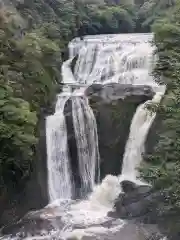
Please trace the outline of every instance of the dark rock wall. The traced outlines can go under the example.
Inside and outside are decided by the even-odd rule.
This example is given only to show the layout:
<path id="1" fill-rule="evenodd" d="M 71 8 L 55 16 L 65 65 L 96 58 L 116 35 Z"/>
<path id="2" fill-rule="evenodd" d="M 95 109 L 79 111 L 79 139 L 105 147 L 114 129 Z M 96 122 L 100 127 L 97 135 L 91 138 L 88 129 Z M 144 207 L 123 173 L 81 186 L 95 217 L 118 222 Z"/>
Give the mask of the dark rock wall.
<path id="1" fill-rule="evenodd" d="M 78 155 L 76 142 L 74 128 L 73 124 L 72 111 L 72 102 L 70 98 L 65 104 L 64 113 L 66 121 L 67 130 L 68 136 L 69 157 L 70 158 L 71 172 L 72 180 L 74 183 L 74 190 L 73 197 L 76 198 L 74 199 L 79 198 L 80 194 L 79 190 L 81 187 L 81 179 L 78 166 L 79 164 L 78 159 Z M 76 192 L 75 190 L 76 188 Z"/>
<path id="2" fill-rule="evenodd" d="M 92 104 L 92 107 L 96 116 L 98 133 L 99 143 L 99 148 L 101 160 L 101 179 L 105 177 L 108 174 L 116 175 L 120 174 L 124 151 L 126 142 L 128 138 L 131 121 L 134 114 L 139 103 L 128 102 L 120 100 L 109 104 L 102 104 L 104 103 L 96 104 Z"/>
<path id="3" fill-rule="evenodd" d="M 125 146 L 129 136 L 130 127 L 132 119 L 134 115 L 139 104 L 141 104 L 148 100 L 152 98 L 154 94 L 151 88 L 147 86 L 134 86 L 127 84 L 122 85 L 120 84 L 112 84 L 106 85 L 94 84 L 87 89 L 86 93 L 90 99 L 90 103 L 96 117 L 97 123 L 98 134 L 99 142 L 99 146 L 101 161 L 101 179 L 105 177 L 108 174 L 117 175 L 121 173 L 121 171 L 123 156 L 125 150 Z"/>

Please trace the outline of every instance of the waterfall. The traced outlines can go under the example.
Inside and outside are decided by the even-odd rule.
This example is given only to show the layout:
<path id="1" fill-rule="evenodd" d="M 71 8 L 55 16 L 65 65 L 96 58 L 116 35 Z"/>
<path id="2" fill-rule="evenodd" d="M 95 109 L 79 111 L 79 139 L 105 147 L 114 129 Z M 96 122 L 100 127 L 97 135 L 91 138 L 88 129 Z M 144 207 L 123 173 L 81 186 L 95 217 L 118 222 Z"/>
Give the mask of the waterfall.
<path id="1" fill-rule="evenodd" d="M 62 64 L 62 80 L 64 84 L 63 91 L 59 96 L 56 106 L 55 114 L 47 118 L 47 142 L 48 164 L 48 182 L 50 201 L 60 198 L 72 198 L 74 188 L 78 187 L 82 197 L 94 188 L 96 180 L 98 181 L 99 177 L 98 171 L 100 170 L 99 164 L 100 160 L 98 148 L 98 141 L 96 120 L 87 98 L 84 94 L 86 88 L 93 83 L 97 83 L 106 84 L 110 82 L 115 82 L 121 84 L 150 85 L 157 91 L 158 86 L 151 75 L 152 64 L 154 60 L 153 55 L 154 47 L 148 42 L 152 40 L 152 34 L 124 34 L 118 35 L 85 36 L 82 42 L 78 37 L 69 43 L 69 52 L 70 58 Z M 138 167 L 142 159 L 144 144 L 149 129 L 154 119 L 156 114 L 146 109 L 146 105 L 152 103 L 157 102 L 161 94 L 157 93 L 151 102 L 149 101 L 139 106 L 136 111 L 131 123 L 129 138 L 127 142 L 123 161 L 122 174 L 134 179 L 138 176 L 136 168 Z M 68 133 L 66 127 L 66 120 L 64 114 L 64 105 L 69 98 L 72 104 L 72 110 L 71 114 L 77 150 L 77 169 L 79 186 L 75 186 L 72 169 L 71 164 L 73 160 L 69 153 L 68 140 Z M 74 69 L 74 73 L 72 73 L 71 66 L 72 60 L 78 54 L 77 60 Z M 77 90 L 72 91 L 72 87 Z"/>
<path id="2" fill-rule="evenodd" d="M 142 155 L 144 151 L 144 144 L 149 130 L 157 114 L 151 110 L 151 106 L 158 105 L 165 91 L 165 87 L 161 87 L 156 84 L 151 74 L 152 66 L 154 60 L 153 55 L 154 47 L 149 43 L 152 39 L 152 34 L 116 34 L 112 35 L 107 35 L 85 36 L 82 42 L 78 37 L 69 43 L 69 52 L 70 58 L 62 64 L 62 80 L 63 86 L 62 93 L 58 94 L 54 114 L 46 118 L 46 136 L 49 203 L 44 209 L 30 213 L 21 220 L 15 226 L 19 231 L 16 236 L 0 239 L 45 239 L 49 240 L 56 239 L 61 239 L 65 240 L 70 239 L 88 239 L 92 240 L 103 239 L 135 239 L 141 239 L 135 234 L 139 231 L 138 224 L 135 232 L 131 230 L 131 223 L 136 224 L 136 221 L 118 219 L 113 217 L 112 213 L 116 204 L 123 199 L 119 206 L 122 210 L 122 214 L 127 212 L 128 218 L 131 217 L 131 209 L 137 209 L 142 202 L 135 204 L 138 199 L 138 195 L 131 193 L 127 196 L 132 196 L 132 203 L 128 198 L 122 196 L 121 181 L 129 180 L 141 185 L 142 182 L 138 180 L 138 168 L 142 160 Z M 145 85 L 151 86 L 155 93 L 154 98 L 138 106 L 131 122 L 128 139 L 126 143 L 123 160 L 122 171 L 119 176 L 106 175 L 100 184 L 100 157 L 98 147 L 98 137 L 96 120 L 85 91 L 92 83 L 97 83 L 103 85 L 110 83 L 137 85 Z M 143 190 L 140 194 L 140 199 L 144 194 L 146 197 L 142 205 L 145 205 L 151 195 L 147 196 Z M 71 67 L 71 63 L 76 61 L 73 73 Z M 128 226 L 130 222 L 130 228 L 122 229 L 124 225 Z M 7 227 L 13 229 L 14 224 Z M 119 214 L 117 209 L 116 213 Z"/>
<path id="3" fill-rule="evenodd" d="M 157 86 L 152 77 L 150 73 L 152 68 L 152 64 L 154 60 L 153 52 L 155 47 L 150 44 L 150 42 L 152 39 L 152 34 L 122 34 L 116 35 L 116 34 L 111 36 L 109 35 L 95 36 L 97 37 L 88 36 L 84 37 L 84 41 L 80 41 L 78 38 L 69 43 L 69 50 L 71 58 L 76 53 L 78 53 L 78 57 L 74 72 L 75 77 L 72 82 L 90 85 L 93 83 L 98 83 L 105 84 L 113 82 L 124 84 L 148 85 L 152 85 Z M 69 82 L 69 78 L 64 81 Z"/>
<path id="4" fill-rule="evenodd" d="M 139 105 L 135 113 L 131 124 L 129 136 L 128 140 L 126 144 L 124 156 L 123 158 L 122 175 L 127 177 L 132 180 L 135 180 L 138 176 L 138 168 L 142 160 L 142 155 L 144 151 L 144 145 L 147 135 L 157 113 L 148 108 L 159 103 L 164 93 L 165 89 L 164 88 L 161 92 L 157 92 L 152 100 L 148 100 L 143 104 Z"/>
<path id="5" fill-rule="evenodd" d="M 56 106 L 56 110 L 54 115 L 47 117 L 46 122 L 46 131 L 47 153 L 48 179 L 48 185 L 50 202 L 60 198 L 71 198 L 72 190 L 72 183 L 70 175 L 71 171 L 69 163 L 68 147 L 67 142 L 67 130 L 65 120 L 64 112 L 64 108 L 65 104 L 69 97 L 59 95 L 57 101 Z"/>
<path id="6" fill-rule="evenodd" d="M 89 105 L 88 100 L 87 98 L 83 96 L 84 97 L 72 97 L 72 109 L 73 121 L 75 132 L 75 136 L 77 144 L 78 156 L 79 164 L 80 176 L 82 180 L 82 185 L 81 194 L 86 193 L 90 190 L 92 190 L 95 184 L 96 175 L 96 171 L 99 172 L 100 168 L 99 163 L 99 158 L 98 141 L 96 121 L 92 110 Z M 97 182 L 99 179 L 99 175 L 98 173 L 97 179 Z"/>
<path id="7" fill-rule="evenodd" d="M 47 149 L 48 165 L 48 185 L 50 201 L 51 202 L 57 199 L 72 199 L 74 185 L 71 174 L 70 159 L 67 139 L 68 135 L 65 118 L 64 109 L 65 104 L 69 98 L 72 102 L 72 112 L 73 126 L 75 131 L 75 135 L 78 153 L 78 167 L 81 180 L 81 184 L 80 195 L 83 196 L 93 189 L 95 181 L 99 182 L 99 165 L 100 157 L 99 159 L 98 141 L 96 121 L 92 110 L 89 105 L 88 100 L 85 96 L 78 95 L 78 91 L 72 95 L 68 96 L 64 93 L 60 94 L 57 101 L 54 115 L 47 117 L 46 126 Z"/>

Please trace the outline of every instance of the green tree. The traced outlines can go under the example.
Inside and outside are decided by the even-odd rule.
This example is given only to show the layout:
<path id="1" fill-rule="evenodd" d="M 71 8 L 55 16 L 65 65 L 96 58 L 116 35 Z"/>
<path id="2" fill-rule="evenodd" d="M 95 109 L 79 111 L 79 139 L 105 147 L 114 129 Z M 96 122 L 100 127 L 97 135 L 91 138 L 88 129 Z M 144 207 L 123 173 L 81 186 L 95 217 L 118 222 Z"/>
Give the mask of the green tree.
<path id="1" fill-rule="evenodd" d="M 37 120 L 36 117 L 36 113 L 31 111 L 28 103 L 22 99 L 14 97 L 13 90 L 7 83 L 8 79 L 4 79 L 4 77 L 0 75 L 0 177 L 0 189 L 17 186 L 17 184 L 22 184 L 22 179 L 30 175 L 30 169 L 33 158 L 34 151 L 36 142 L 35 132 L 35 128 Z"/>
<path id="2" fill-rule="evenodd" d="M 142 4 L 138 13 L 140 20 L 142 23 L 142 27 L 147 27 L 149 28 L 154 22 L 160 18 L 164 17 L 166 14 L 169 8 L 173 6 L 175 4 L 176 0 L 145 0 L 143 4 Z"/>
<path id="3" fill-rule="evenodd" d="M 39 131 L 37 128 L 38 124 L 38 119 L 43 109 L 50 107 L 56 94 L 56 88 L 60 80 L 60 67 L 61 61 L 60 54 L 60 50 L 57 44 L 43 35 L 43 31 L 34 29 L 30 32 L 26 32 L 25 34 L 21 34 L 24 29 L 23 23 L 17 13 L 3 9 L 0 13 L 0 183 L 1 189 L 22 185 L 24 179 L 28 177 L 31 172 L 32 161 L 35 160 L 35 156 Z"/>
<path id="4" fill-rule="evenodd" d="M 180 116 L 180 70 L 180 24 L 180 1 L 177 1 L 177 4 L 171 9 L 166 18 L 160 20 L 154 25 L 153 29 L 155 33 L 155 37 L 154 41 L 157 48 L 158 60 L 154 74 L 158 81 L 163 82 L 167 85 L 167 90 L 158 112 L 162 122 L 161 126 L 158 130 L 158 142 L 154 148 L 152 154 L 148 156 L 147 161 L 144 166 L 143 171 L 143 177 L 155 187 L 158 191 L 162 191 L 165 195 L 164 201 L 159 203 L 159 216 L 164 227 L 170 235 L 170 240 L 179 235 L 180 223 L 178 219 L 180 214 L 180 126 L 179 122 Z"/>

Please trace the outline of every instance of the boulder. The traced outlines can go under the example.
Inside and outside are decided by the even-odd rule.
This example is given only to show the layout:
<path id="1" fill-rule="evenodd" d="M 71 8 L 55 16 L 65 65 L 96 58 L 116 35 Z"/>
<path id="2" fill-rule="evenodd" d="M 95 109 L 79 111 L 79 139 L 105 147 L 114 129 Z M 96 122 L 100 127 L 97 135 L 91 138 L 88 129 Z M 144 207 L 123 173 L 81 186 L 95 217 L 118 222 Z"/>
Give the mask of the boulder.
<path id="1" fill-rule="evenodd" d="M 139 101 L 139 99 L 140 97 L 142 101 L 145 101 L 149 99 L 152 99 L 154 95 L 155 94 L 153 90 L 150 86 L 142 85 L 123 84 L 115 83 L 112 83 L 104 85 L 100 84 L 93 84 L 87 88 L 86 93 L 86 95 L 90 98 L 97 98 L 100 102 L 100 100 L 107 103 L 114 101 L 114 100 L 123 99 L 129 98 L 134 100 L 135 101 Z"/>
<path id="2" fill-rule="evenodd" d="M 155 192 L 151 186 L 147 185 L 138 185 L 132 182 L 128 181 L 123 181 L 121 184 L 122 188 L 124 192 L 120 194 L 114 205 L 114 212 L 110 212 L 109 215 L 110 216 L 116 217 L 124 219 L 135 220 L 145 223 L 156 223 L 157 213 L 157 200 L 161 201 L 163 199 L 163 195 L 158 192 Z"/>
<path id="3" fill-rule="evenodd" d="M 148 193 L 149 192 L 153 189 L 152 188 L 150 185 L 144 184 L 146 185 L 141 185 L 137 183 L 127 180 L 125 180 L 121 182 L 121 186 L 124 193 L 128 194 L 132 194 L 134 197 L 135 192 L 139 197 L 139 195 Z"/>
<path id="4" fill-rule="evenodd" d="M 121 185 L 123 192 L 128 193 L 130 193 L 136 189 L 137 189 L 137 184 L 133 182 L 126 180 L 125 180 L 121 182 Z"/>
<path id="5" fill-rule="evenodd" d="M 14 223 L 1 229 L 1 233 L 4 235 L 11 235 L 12 237 L 17 235 L 22 239 L 28 236 L 32 236 L 41 235 L 43 234 L 46 235 L 57 227 L 61 230 L 64 226 L 60 216 L 56 216 L 56 211 L 58 211 L 59 210 L 55 207 L 53 208 L 45 208 L 41 210 L 32 212 L 30 212 L 24 216 L 21 220 Z"/>

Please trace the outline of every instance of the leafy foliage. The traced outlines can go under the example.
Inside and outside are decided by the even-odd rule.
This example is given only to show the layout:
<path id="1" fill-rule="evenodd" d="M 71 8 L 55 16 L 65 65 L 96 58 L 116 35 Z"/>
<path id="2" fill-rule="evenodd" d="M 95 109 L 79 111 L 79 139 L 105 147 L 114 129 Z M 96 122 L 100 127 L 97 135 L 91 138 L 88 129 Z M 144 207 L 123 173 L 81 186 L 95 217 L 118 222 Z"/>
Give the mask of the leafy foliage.
<path id="1" fill-rule="evenodd" d="M 35 157 L 35 152 L 38 135 L 36 131 L 37 123 L 38 123 L 37 119 L 43 108 L 50 106 L 55 95 L 56 87 L 60 76 L 58 68 L 61 62 L 61 59 L 59 55 L 59 48 L 57 44 L 44 36 L 40 31 L 34 30 L 21 36 L 19 33 L 22 26 L 21 23 L 21 19 L 13 12 L 3 9 L 0 13 L 0 187 L 2 188 L 22 184 L 22 179 L 29 176 L 31 169 L 31 164 Z"/>
<path id="2" fill-rule="evenodd" d="M 30 163 L 33 158 L 33 150 L 35 146 L 36 142 L 35 132 L 35 128 L 37 120 L 36 117 L 36 113 L 31 111 L 28 103 L 22 99 L 13 96 L 13 91 L 11 87 L 7 83 L 3 76 L 0 76 L 0 147 L 0 187 L 9 186 L 13 186 L 29 174 Z"/>
<path id="3" fill-rule="evenodd" d="M 148 31 L 151 29 L 151 25 L 157 20 L 163 17 L 167 14 L 167 10 L 169 10 L 175 4 L 176 0 L 145 0 L 141 1 L 137 1 L 137 3 L 139 6 L 138 15 L 139 21 L 141 24 L 141 28 Z"/>
<path id="4" fill-rule="evenodd" d="M 101 6 L 93 12 L 89 13 L 90 19 L 90 21 L 86 21 L 88 22 L 82 24 L 80 31 L 84 34 L 104 34 L 106 33 L 133 32 L 135 28 L 135 13 L 131 11 L 131 6 L 126 7 L 124 6 L 111 5 L 111 6 L 110 6 L 105 5 Z"/>
<path id="5" fill-rule="evenodd" d="M 155 33 L 155 39 L 154 39 L 157 49 L 157 53 L 159 57 L 154 74 L 157 77 L 158 81 L 164 81 L 167 86 L 166 94 L 159 110 L 162 120 L 161 128 L 158 130 L 159 138 L 158 142 L 150 156 L 148 156 L 148 161 L 145 165 L 143 171 L 143 177 L 154 185 L 156 189 L 164 192 L 166 196 L 163 202 L 159 203 L 160 207 L 159 214 L 162 218 L 162 222 L 167 227 L 167 231 L 171 233 L 171 236 L 178 236 L 180 224 L 177 219 L 180 213 L 180 126 L 179 122 L 180 116 L 180 73 L 179 69 L 180 65 L 180 29 L 180 1 L 177 1 L 176 5 L 173 7 L 165 18 L 160 20 L 154 25 L 153 29 Z"/>

